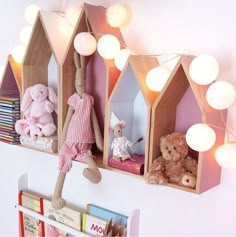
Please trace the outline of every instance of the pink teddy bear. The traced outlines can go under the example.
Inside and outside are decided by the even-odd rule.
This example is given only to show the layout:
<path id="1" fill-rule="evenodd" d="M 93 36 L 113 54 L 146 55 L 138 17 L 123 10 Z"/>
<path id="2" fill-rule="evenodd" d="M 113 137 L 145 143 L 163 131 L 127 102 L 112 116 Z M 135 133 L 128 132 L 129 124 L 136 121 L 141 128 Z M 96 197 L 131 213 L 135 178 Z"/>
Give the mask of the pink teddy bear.
<path id="1" fill-rule="evenodd" d="M 17 121 L 15 125 L 16 132 L 23 135 L 28 134 L 34 139 L 36 135 L 39 136 L 50 136 L 55 133 L 56 129 L 56 125 L 54 123 L 52 113 L 54 110 L 57 114 L 57 97 L 53 89 L 42 84 L 37 84 L 33 86 L 28 88 L 27 88 L 22 99 L 21 108 L 22 113 L 23 111 L 23 119 Z"/>

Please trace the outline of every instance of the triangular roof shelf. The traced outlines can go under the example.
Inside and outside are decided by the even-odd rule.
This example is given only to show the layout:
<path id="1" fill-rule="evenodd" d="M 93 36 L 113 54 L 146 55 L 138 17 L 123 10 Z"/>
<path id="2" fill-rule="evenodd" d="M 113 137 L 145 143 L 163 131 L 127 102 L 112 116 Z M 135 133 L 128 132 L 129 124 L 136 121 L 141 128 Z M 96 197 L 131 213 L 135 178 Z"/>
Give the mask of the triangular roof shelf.
<path id="1" fill-rule="evenodd" d="M 23 91 L 28 87 L 33 84 L 40 83 L 47 84 L 47 74 L 48 66 L 50 59 L 52 55 L 54 56 L 57 64 L 60 65 L 62 62 L 71 34 L 70 32 L 65 33 L 60 28 L 65 20 L 65 18 L 58 13 L 52 12 L 40 11 L 35 21 L 29 42 L 28 44 L 23 62 Z"/>
<path id="2" fill-rule="evenodd" d="M 22 85 L 21 68 L 21 64 L 17 63 L 13 58 L 12 55 L 9 55 L 8 58 L 2 77 L 1 83 L 0 94 L 2 96 L 13 96 L 11 97 L 18 96 L 16 97 L 21 96 L 22 90 Z"/>
<path id="3" fill-rule="evenodd" d="M 114 88 L 108 100 L 106 110 L 105 134 L 104 149 L 104 165 L 108 167 L 108 162 L 110 154 L 111 137 L 109 132 L 110 120 L 111 113 L 116 111 L 111 111 L 113 102 L 115 104 L 113 109 L 118 106 L 121 113 L 122 109 L 121 106 L 127 102 L 128 104 L 133 103 L 134 109 L 129 111 L 126 109 L 123 115 L 124 117 L 119 119 L 124 119 L 126 113 L 127 119 L 131 122 L 127 124 L 127 127 L 133 127 L 132 131 L 137 124 L 135 125 L 136 120 L 142 121 L 142 125 L 139 124 L 139 127 L 146 128 L 142 132 L 145 134 L 139 134 L 144 137 L 144 143 L 145 141 L 143 152 L 145 158 L 144 165 L 144 175 L 146 175 L 148 164 L 149 156 L 149 148 L 150 126 L 152 107 L 158 96 L 160 92 L 154 92 L 150 90 L 147 86 L 145 81 L 147 73 L 153 68 L 157 67 L 159 64 L 155 57 L 136 55 L 131 55 L 128 60 L 118 79 Z M 145 103 L 139 102 L 137 107 L 135 107 L 134 103 L 136 99 L 140 92 Z M 143 118 L 134 118 L 139 114 Z M 129 113 L 133 113 L 132 115 L 128 116 Z M 120 106 L 116 105 L 120 102 Z"/>
<path id="4" fill-rule="evenodd" d="M 74 79 L 75 79 L 74 50 L 74 39 L 77 34 L 81 32 L 91 32 L 98 41 L 102 35 L 107 34 L 111 34 L 115 35 L 122 44 L 125 44 L 123 38 L 119 28 L 113 28 L 107 23 L 106 18 L 106 8 L 102 6 L 97 6 L 84 3 L 80 15 L 69 43 L 63 61 L 61 73 L 61 82 L 60 86 L 61 90 L 60 93 L 61 95 L 59 103 L 59 106 L 62 110 L 61 117 L 59 117 L 59 124 L 63 126 L 64 120 L 66 115 L 67 107 L 67 98 L 75 92 Z M 120 72 L 114 64 L 114 60 L 105 60 L 96 52 L 90 56 L 88 65 L 87 70 L 87 79 L 86 77 L 87 92 L 93 95 L 96 103 L 95 109 L 97 113 L 99 124 L 102 131 L 104 127 L 105 104 L 120 74 Z M 62 127 L 59 127 L 59 133 L 62 129 Z"/>

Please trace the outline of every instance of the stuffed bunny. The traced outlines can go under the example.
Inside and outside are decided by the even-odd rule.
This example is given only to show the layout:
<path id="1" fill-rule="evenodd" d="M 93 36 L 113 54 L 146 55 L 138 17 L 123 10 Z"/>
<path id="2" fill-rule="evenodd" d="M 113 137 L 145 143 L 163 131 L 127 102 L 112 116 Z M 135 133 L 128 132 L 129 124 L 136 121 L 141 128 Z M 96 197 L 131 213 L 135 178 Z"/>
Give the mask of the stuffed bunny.
<path id="1" fill-rule="evenodd" d="M 56 130 L 56 126 L 53 120 L 52 113 L 54 110 L 57 114 L 57 97 L 53 89 L 42 84 L 37 84 L 33 86 L 28 88 L 27 88 L 23 96 L 21 106 L 21 110 L 23 113 L 23 119 L 17 121 L 15 126 L 17 133 L 22 134 L 32 134 L 32 138 L 35 138 L 35 135 L 49 136 L 53 134 Z M 32 125 L 32 120 L 34 122 Z M 36 123 L 37 125 L 37 130 L 36 128 Z"/>
<path id="2" fill-rule="evenodd" d="M 93 183 L 99 183 L 101 180 L 101 174 L 93 158 L 91 150 L 93 143 L 96 143 L 98 150 L 103 151 L 103 140 L 93 106 L 94 100 L 92 96 L 86 93 L 85 86 L 86 73 L 85 56 L 79 55 L 75 50 L 74 56 L 74 60 L 76 68 L 75 81 L 75 85 L 76 93 L 75 93 L 69 97 L 68 102 L 69 107 L 67 113 L 66 119 L 64 124 L 62 138 L 63 142 L 59 152 L 59 170 L 60 170 L 52 199 L 52 206 L 56 209 L 62 209 L 66 204 L 65 200 L 62 197 L 62 191 L 66 175 L 70 170 L 72 166 L 72 160 L 77 160 L 85 162 L 88 164 L 88 168 L 84 168 L 83 174 L 87 179 Z"/>

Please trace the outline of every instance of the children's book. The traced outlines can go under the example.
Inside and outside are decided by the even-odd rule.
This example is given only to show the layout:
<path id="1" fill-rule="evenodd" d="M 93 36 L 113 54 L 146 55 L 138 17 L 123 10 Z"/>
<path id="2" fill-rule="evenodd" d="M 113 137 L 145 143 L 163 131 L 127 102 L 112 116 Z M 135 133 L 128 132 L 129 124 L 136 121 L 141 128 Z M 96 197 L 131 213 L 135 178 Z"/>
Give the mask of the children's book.
<path id="1" fill-rule="evenodd" d="M 64 224 L 73 228 L 79 231 L 81 230 L 81 224 L 82 220 L 81 214 L 81 210 L 72 208 L 67 206 L 66 206 L 59 210 L 53 209 L 51 201 L 47 200 L 48 199 L 43 199 L 43 203 L 44 215 L 51 219 Z M 60 230 L 52 225 L 46 224 L 45 231 L 45 236 L 51 237 L 52 236 L 70 236 L 70 233 L 65 233 L 64 231 Z"/>
<path id="2" fill-rule="evenodd" d="M 106 220 L 101 218 L 87 213 L 83 213 L 82 220 L 82 231 L 89 234 L 96 236 L 103 236 L 107 234 L 107 230 L 109 221 Z"/>
<path id="3" fill-rule="evenodd" d="M 98 206 L 93 204 L 87 204 L 87 208 L 86 208 L 88 213 L 95 216 L 102 218 L 108 221 L 111 220 L 112 220 L 112 223 L 114 223 L 118 221 L 122 225 L 127 225 L 128 218 L 129 217 L 124 215 Z"/>
<path id="4" fill-rule="evenodd" d="M 31 237 L 35 236 L 39 237 L 44 236 L 44 223 L 36 218 L 22 212 L 19 213 L 20 231 L 20 236 L 25 237 Z M 35 194 L 23 191 L 22 190 L 19 194 L 19 204 L 25 207 L 35 211 L 42 214 L 43 212 L 43 207 L 42 198 Z"/>
<path id="5" fill-rule="evenodd" d="M 144 155 L 134 154 L 132 154 L 130 159 L 124 161 L 120 161 L 115 159 L 112 157 L 109 158 L 108 162 L 109 166 L 114 168 L 129 172 L 135 174 L 139 175 L 143 175 L 144 173 Z"/>

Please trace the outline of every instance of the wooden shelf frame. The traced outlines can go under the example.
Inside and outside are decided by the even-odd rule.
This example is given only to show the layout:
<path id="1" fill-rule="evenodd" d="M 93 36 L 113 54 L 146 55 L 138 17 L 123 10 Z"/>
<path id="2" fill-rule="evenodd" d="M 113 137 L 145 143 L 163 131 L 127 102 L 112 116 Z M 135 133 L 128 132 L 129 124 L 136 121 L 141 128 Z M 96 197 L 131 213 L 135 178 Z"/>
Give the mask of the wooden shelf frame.
<path id="1" fill-rule="evenodd" d="M 191 78 L 189 72 L 189 66 L 193 59 L 193 56 L 181 56 L 159 96 L 158 97 L 153 106 L 151 124 L 150 144 L 149 155 L 149 169 L 151 168 L 152 162 L 154 159 L 161 155 L 159 144 L 161 135 L 162 136 L 176 131 L 176 113 L 178 105 L 188 89 L 191 90 L 196 101 L 200 115 L 199 123 L 208 123 L 224 129 L 225 126 L 219 111 L 215 110 L 209 106 L 206 100 L 206 92 L 209 85 L 203 86 L 196 84 Z M 224 130 L 212 127 L 216 134 L 216 142 L 213 148 L 205 152 L 200 152 L 192 151 L 191 156 L 197 159 L 198 162 L 197 179 L 196 189 L 191 189 L 172 184 L 168 185 L 172 187 L 199 194 L 212 188 L 219 184 L 220 184 L 221 170 L 215 159 L 214 154 L 217 147 L 224 143 L 224 137 L 225 133 Z M 190 114 L 193 113 L 190 106 L 185 112 Z M 222 115 L 225 120 L 226 117 L 226 111 L 222 111 Z"/>

